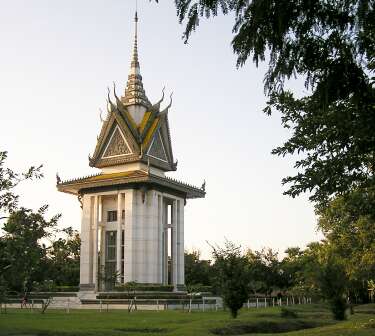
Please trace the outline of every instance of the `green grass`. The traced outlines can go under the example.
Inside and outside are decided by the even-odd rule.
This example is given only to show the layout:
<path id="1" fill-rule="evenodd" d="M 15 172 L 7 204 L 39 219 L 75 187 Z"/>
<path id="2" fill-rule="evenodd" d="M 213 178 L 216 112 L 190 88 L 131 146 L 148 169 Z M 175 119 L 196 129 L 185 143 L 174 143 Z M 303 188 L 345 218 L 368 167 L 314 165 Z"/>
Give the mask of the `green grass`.
<path id="1" fill-rule="evenodd" d="M 296 306 L 291 308 L 297 317 L 281 317 L 280 308 L 253 309 L 243 309 L 236 320 L 230 318 L 228 312 L 196 312 L 190 313 L 179 311 L 145 311 L 134 312 L 130 314 L 125 311 L 118 311 L 101 312 L 90 310 L 74 310 L 68 314 L 63 311 L 49 310 L 44 314 L 17 309 L 9 309 L 7 314 L 0 314 L 0 336 L 6 335 L 61 336 L 96 336 L 103 335 L 114 336 L 171 335 L 195 336 L 221 334 L 226 335 L 269 335 L 271 331 L 284 331 L 308 327 L 309 329 L 281 333 L 280 335 L 306 336 L 313 335 L 341 336 L 350 335 L 366 336 L 375 335 L 375 322 L 369 327 L 369 321 L 375 318 L 375 304 L 356 307 L 356 314 L 349 317 L 348 321 L 338 322 L 333 321 L 328 310 L 323 305 L 309 305 L 307 306 Z"/>

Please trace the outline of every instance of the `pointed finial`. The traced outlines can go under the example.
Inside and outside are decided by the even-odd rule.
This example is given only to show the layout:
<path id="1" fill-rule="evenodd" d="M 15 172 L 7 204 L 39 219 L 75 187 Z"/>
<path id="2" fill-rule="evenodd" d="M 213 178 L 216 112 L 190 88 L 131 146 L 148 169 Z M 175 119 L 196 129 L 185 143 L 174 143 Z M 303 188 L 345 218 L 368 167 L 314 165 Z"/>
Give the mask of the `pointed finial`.
<path id="1" fill-rule="evenodd" d="M 135 23 L 135 31 L 134 40 L 133 53 L 131 65 L 131 68 L 139 68 L 138 55 L 138 15 L 136 10 L 135 15 L 134 21 Z"/>
<path id="2" fill-rule="evenodd" d="M 136 104 L 142 105 L 147 108 L 152 107 L 146 95 L 143 87 L 142 78 L 140 71 L 140 66 L 138 56 L 138 14 L 136 9 L 134 21 L 135 23 L 134 44 L 133 49 L 133 55 L 132 53 L 130 72 L 128 78 L 127 86 L 125 91 L 125 95 L 121 99 L 125 106 L 138 105 Z"/>
<path id="3" fill-rule="evenodd" d="M 205 179 L 201 187 L 201 190 L 205 192 L 206 186 L 206 181 Z"/>
<path id="4" fill-rule="evenodd" d="M 167 107 L 166 106 L 164 110 L 160 112 L 160 115 L 165 115 L 163 114 L 167 115 L 170 107 L 171 107 L 173 101 L 172 96 L 173 98 L 173 91 L 170 95 L 170 102 L 168 106 Z"/>
<path id="5" fill-rule="evenodd" d="M 103 111 L 100 107 L 99 109 L 100 113 L 100 119 L 102 123 L 105 121 L 102 116 Z"/>

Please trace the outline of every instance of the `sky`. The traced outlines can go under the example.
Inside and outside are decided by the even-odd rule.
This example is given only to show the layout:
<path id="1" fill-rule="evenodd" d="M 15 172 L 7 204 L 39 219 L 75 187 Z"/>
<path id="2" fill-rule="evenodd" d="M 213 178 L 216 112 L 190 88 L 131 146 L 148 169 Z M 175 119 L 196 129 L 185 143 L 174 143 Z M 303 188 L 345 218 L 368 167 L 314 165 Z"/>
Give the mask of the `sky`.
<path id="1" fill-rule="evenodd" d="M 294 199 L 283 195 L 282 178 L 295 173 L 293 157 L 282 158 L 271 155 L 271 150 L 285 141 L 290 134 L 281 125 L 279 115 L 267 116 L 262 112 L 266 102 L 263 87 L 263 78 L 267 64 L 260 64 L 258 68 L 250 61 L 240 69 L 236 69 L 236 58 L 231 47 L 233 18 L 229 16 L 203 21 L 186 46 L 182 40 L 183 27 L 178 22 L 173 1 L 162 1 L 158 4 L 144 0 L 138 0 L 139 28 L 138 48 L 143 81 L 147 96 L 152 103 L 160 99 L 163 86 L 168 94 L 173 91 L 174 100 L 169 116 L 174 156 L 179 162 L 177 171 L 168 175 L 200 187 L 206 179 L 206 199 L 188 200 L 185 210 L 185 248 L 199 249 L 207 259 L 210 255 L 210 248 L 207 242 L 221 244 L 227 239 L 253 250 L 270 247 L 281 253 L 289 246 L 304 247 L 307 243 L 319 239 L 313 207 L 306 194 Z M 98 172 L 88 166 L 88 156 L 93 153 L 101 126 L 99 109 L 105 110 L 107 88 L 116 83 L 117 91 L 123 93 L 130 65 L 134 27 L 135 0 L 67 0 L 61 1 L 35 0 L 0 0 L 0 150 L 8 151 L 8 166 L 21 172 L 29 166 L 43 164 L 44 177 L 40 182 L 24 182 L 16 189 L 21 195 L 20 204 L 28 208 L 36 209 L 45 204 L 50 204 L 49 215 L 61 213 L 60 226 L 80 229 L 80 208 L 78 200 L 74 196 L 56 192 L 56 171 L 63 180 Z M 299 94 L 304 93 L 303 82 L 297 80 L 289 85 Z"/>

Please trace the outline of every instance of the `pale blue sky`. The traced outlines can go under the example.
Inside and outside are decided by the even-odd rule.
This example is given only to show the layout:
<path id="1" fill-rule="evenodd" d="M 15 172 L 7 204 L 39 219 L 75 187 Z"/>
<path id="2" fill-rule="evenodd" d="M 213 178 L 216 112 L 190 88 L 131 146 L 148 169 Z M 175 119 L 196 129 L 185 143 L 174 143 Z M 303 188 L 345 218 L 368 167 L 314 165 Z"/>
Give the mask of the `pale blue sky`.
<path id="1" fill-rule="evenodd" d="M 263 87 L 264 64 L 257 69 L 251 62 L 237 71 L 234 57 L 230 44 L 232 21 L 231 17 L 221 17 L 202 24 L 186 46 L 181 39 L 183 27 L 178 24 L 173 1 L 162 1 L 159 5 L 143 0 L 139 0 L 139 54 L 145 89 L 150 100 L 155 101 L 160 98 L 162 87 L 166 85 L 167 93 L 174 91 L 174 102 L 169 114 L 174 153 L 179 162 L 178 171 L 171 176 L 199 186 L 207 179 L 207 199 L 187 201 L 185 224 L 185 243 L 187 248 L 199 248 L 207 257 L 209 249 L 205 241 L 221 243 L 225 237 L 245 247 L 256 249 L 268 246 L 281 252 L 288 246 L 302 246 L 318 237 L 313 209 L 306 196 L 293 199 L 282 195 L 281 177 L 294 173 L 292 158 L 278 158 L 270 154 L 271 149 L 280 144 L 289 134 L 281 128 L 279 116 L 267 117 L 261 112 L 265 102 Z M 50 203 L 50 214 L 61 212 L 63 216 L 60 225 L 80 228 L 80 207 L 75 197 L 57 192 L 55 186 L 55 171 L 64 179 L 95 173 L 88 165 L 88 155 L 93 152 L 100 129 L 99 108 L 105 109 L 107 87 L 116 82 L 118 91 L 122 93 L 127 80 L 133 37 L 134 0 L 83 1 L 1 0 L 0 25 L 0 100 L 1 150 L 9 150 L 9 165 L 19 170 L 33 164 L 44 163 L 45 178 L 39 183 L 23 184 L 18 190 L 22 195 L 22 205 L 33 208 Z M 297 82 L 293 86 L 301 93 L 303 86 Z"/>

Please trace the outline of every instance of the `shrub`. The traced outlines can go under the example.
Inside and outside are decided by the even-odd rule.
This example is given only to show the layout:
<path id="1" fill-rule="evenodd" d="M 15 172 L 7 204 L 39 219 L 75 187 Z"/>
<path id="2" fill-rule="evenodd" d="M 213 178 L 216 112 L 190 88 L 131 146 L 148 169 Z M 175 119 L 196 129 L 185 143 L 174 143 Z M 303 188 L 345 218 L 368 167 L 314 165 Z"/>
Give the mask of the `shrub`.
<path id="1" fill-rule="evenodd" d="M 288 309 L 284 307 L 282 307 L 280 313 L 281 317 L 286 318 L 297 318 L 298 316 L 296 312 L 292 310 Z"/>
<path id="2" fill-rule="evenodd" d="M 341 296 L 337 296 L 339 297 L 332 298 L 329 302 L 333 315 L 336 320 L 345 320 L 346 318 L 346 314 L 345 314 L 347 307 L 346 299 Z"/>
<path id="3" fill-rule="evenodd" d="M 148 284 L 132 283 L 131 289 L 130 290 L 133 291 L 137 291 L 164 292 L 172 292 L 175 286 L 171 285 L 153 284 Z M 129 286 L 130 285 L 124 284 L 119 284 L 121 285 L 116 285 L 115 290 L 120 292 L 129 291 Z"/>

